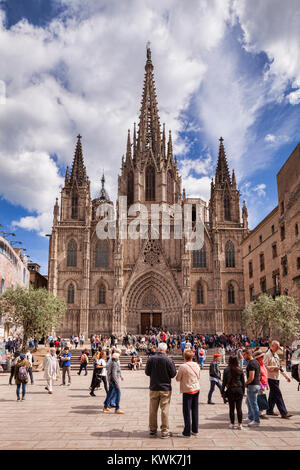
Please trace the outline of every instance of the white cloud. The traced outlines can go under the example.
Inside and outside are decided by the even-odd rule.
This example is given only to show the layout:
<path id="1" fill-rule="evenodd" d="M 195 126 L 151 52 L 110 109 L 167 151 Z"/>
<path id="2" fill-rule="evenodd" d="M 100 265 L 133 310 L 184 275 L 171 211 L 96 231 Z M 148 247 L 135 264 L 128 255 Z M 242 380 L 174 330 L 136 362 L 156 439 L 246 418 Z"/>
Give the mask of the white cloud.
<path id="1" fill-rule="evenodd" d="M 261 145 L 258 152 L 251 151 L 251 167 L 249 167 L 249 144 L 257 141 L 252 127 L 262 106 L 272 100 L 282 100 L 287 83 L 292 84 L 294 90 L 286 96 L 290 103 L 297 104 L 299 100 L 300 68 L 298 22 L 299 0 L 289 0 L 289 6 L 278 0 L 251 1 L 217 0 L 163 0 L 158 3 L 148 0 L 55 0 L 67 7 L 67 15 L 54 21 L 44 28 L 35 27 L 22 20 L 9 31 L 1 26 L 4 16 L 0 9 L 0 54 L 4 65 L 0 79 L 5 81 L 7 95 L 6 104 L 0 107 L 0 185 L 2 194 L 6 199 L 38 214 L 16 221 L 20 226 L 33 227 L 40 233 L 48 231 L 52 218 L 52 209 L 61 183 L 58 168 L 72 162 L 77 132 L 81 132 L 84 155 L 94 194 L 100 186 L 100 178 L 104 169 L 110 198 L 116 197 L 117 181 L 122 156 L 126 148 L 127 130 L 138 119 L 145 61 L 145 45 L 149 39 L 151 43 L 161 122 L 166 122 L 166 129 L 172 129 L 175 154 L 187 155 L 192 143 L 178 135 L 186 124 L 182 119 L 182 111 L 187 110 L 192 96 L 196 95 L 197 118 L 189 130 L 201 130 L 216 158 L 219 136 L 223 135 L 230 167 L 235 167 L 238 180 L 268 164 L 271 157 Z M 180 160 L 183 182 L 188 194 L 208 200 L 213 161 L 202 158 L 194 163 L 187 157 Z M 237 17 L 244 34 L 243 47 L 254 54 L 264 50 L 272 62 L 265 74 L 248 70 L 237 39 L 232 39 L 231 23 Z M 275 136 L 274 144 L 281 145 L 290 134 L 287 125 L 286 130 L 270 128 L 268 135 Z M 18 172 L 17 164 L 23 165 L 23 181 Z M 32 155 L 32 165 L 27 165 L 26 155 Z M 271 147 L 271 141 L 261 139 L 266 147 Z M 253 196 L 260 191 L 252 189 Z M 55 153 L 57 160 L 50 159 Z"/>
<path id="2" fill-rule="evenodd" d="M 249 51 L 256 53 L 265 52 L 268 57 L 270 62 L 269 66 L 266 70 L 266 79 L 271 79 L 272 89 L 275 98 L 280 101 L 284 98 L 284 92 L 287 85 L 291 82 L 294 88 L 300 88 L 300 57 L 299 53 L 300 45 L 299 25 L 300 15 L 300 4 L 298 0 L 290 0 L 286 1 L 278 0 L 251 0 L 251 2 L 244 0 L 233 0 L 233 10 L 237 16 L 244 33 L 244 47 Z M 288 98 L 291 104 L 298 104 L 299 95 L 297 91 Z"/>
<path id="3" fill-rule="evenodd" d="M 259 197 L 263 197 L 266 196 L 266 190 L 265 192 L 266 186 L 266 184 L 262 183 L 263 184 L 256 185 L 253 189 L 254 193 L 255 191 Z"/>
<path id="4" fill-rule="evenodd" d="M 276 141 L 276 136 L 272 134 L 268 134 L 265 136 L 265 140 L 266 142 L 270 142 L 272 143 Z"/>
<path id="5" fill-rule="evenodd" d="M 159 4 L 148 1 L 78 1 L 61 0 L 68 8 L 66 16 L 53 20 L 46 28 L 36 27 L 23 20 L 9 30 L 0 25 L 0 56 L 5 65 L 2 78 L 7 86 L 7 104 L 0 109 L 0 147 L 4 151 L 0 156 L 1 170 L 1 193 L 8 200 L 38 213 L 15 223 L 28 228 L 33 227 L 40 232 L 48 231 L 52 215 L 52 208 L 61 183 L 57 167 L 72 163 L 77 132 L 81 133 L 86 166 L 95 192 L 100 185 L 100 178 L 104 168 L 108 191 L 113 198 L 117 189 L 117 176 L 126 147 L 127 129 L 138 119 L 144 71 L 146 41 L 151 41 L 161 120 L 166 122 L 167 129 L 172 129 L 175 152 L 186 153 L 189 143 L 179 138 L 178 133 L 182 126 L 180 114 L 188 105 L 191 97 L 199 87 L 207 68 L 202 56 L 221 42 L 229 15 L 230 0 L 191 1 L 184 4 L 180 1 L 164 0 Z M 33 157 L 32 165 L 22 167 L 29 154 Z M 57 155 L 57 166 L 49 156 Z"/>
<path id="6" fill-rule="evenodd" d="M 299 89 L 295 91 L 288 94 L 287 97 L 288 101 L 293 105 L 296 105 L 300 103 L 300 87 Z"/>

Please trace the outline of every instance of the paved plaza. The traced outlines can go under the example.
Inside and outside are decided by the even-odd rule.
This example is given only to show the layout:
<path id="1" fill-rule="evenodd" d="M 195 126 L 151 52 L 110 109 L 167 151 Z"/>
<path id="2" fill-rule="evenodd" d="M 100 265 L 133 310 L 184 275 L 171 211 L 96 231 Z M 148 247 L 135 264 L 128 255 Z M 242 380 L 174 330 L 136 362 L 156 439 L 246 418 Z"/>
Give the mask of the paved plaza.
<path id="1" fill-rule="evenodd" d="M 42 372 L 34 372 L 35 384 L 27 386 L 28 393 L 24 402 L 16 402 L 16 386 L 8 386 L 8 374 L 0 374 L 1 427 L 0 434 L 0 449 L 7 449 L 173 449 L 274 449 L 300 449 L 300 410 L 299 401 L 300 397 L 295 380 L 288 384 L 283 378 L 281 386 L 288 411 L 295 415 L 289 420 L 273 417 L 261 422 L 260 428 L 253 429 L 245 428 L 241 431 L 229 429 L 228 406 L 223 404 L 218 389 L 213 395 L 214 406 L 206 404 L 209 385 L 208 372 L 202 370 L 199 415 L 199 437 L 186 438 L 182 437 L 173 437 L 164 440 L 159 437 L 153 438 L 148 437 L 148 392 L 149 379 L 143 371 L 123 371 L 124 379 L 122 386 L 121 408 L 127 413 L 123 415 L 115 415 L 113 411 L 108 414 L 103 414 L 102 410 L 105 393 L 103 388 L 95 392 L 97 397 L 93 398 L 88 394 L 92 374 L 79 376 L 72 370 L 72 386 L 66 387 L 55 386 L 53 395 L 47 394 Z M 170 432 L 181 433 L 183 429 L 182 402 L 178 383 L 173 379 L 173 391 L 170 409 Z M 246 407 L 244 403 L 243 410 L 246 419 Z"/>

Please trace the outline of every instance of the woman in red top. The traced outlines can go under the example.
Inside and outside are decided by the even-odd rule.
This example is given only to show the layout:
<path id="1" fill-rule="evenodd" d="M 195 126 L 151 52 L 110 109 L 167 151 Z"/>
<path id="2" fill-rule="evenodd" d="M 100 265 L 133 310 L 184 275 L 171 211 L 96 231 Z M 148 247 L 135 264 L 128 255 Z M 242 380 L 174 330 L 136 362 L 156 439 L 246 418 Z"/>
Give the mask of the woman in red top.
<path id="1" fill-rule="evenodd" d="M 260 379 L 261 391 L 264 392 L 269 389 L 268 380 L 268 372 L 266 367 L 263 361 L 264 356 L 264 352 L 256 351 L 254 354 L 255 361 L 256 359 L 260 365 L 260 371 L 261 375 Z M 264 419 L 268 419 L 265 414 L 264 416 L 263 414 L 263 410 L 260 410 L 260 418 Z"/>

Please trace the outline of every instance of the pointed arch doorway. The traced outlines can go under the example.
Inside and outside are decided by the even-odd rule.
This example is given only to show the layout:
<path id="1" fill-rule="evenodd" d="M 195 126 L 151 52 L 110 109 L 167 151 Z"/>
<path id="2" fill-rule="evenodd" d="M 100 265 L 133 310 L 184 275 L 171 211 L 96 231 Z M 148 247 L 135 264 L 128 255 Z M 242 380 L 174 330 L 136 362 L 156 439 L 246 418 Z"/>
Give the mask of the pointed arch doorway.
<path id="1" fill-rule="evenodd" d="M 127 286 L 124 295 L 125 312 L 124 317 L 124 322 L 125 330 L 139 334 L 145 331 L 150 326 L 160 326 L 165 327 L 170 330 L 176 331 L 180 328 L 182 316 L 182 311 L 181 304 L 182 300 L 180 295 L 172 281 L 166 274 L 153 269 L 149 269 L 133 279 Z"/>
<path id="2" fill-rule="evenodd" d="M 152 289 L 145 294 L 145 295 L 142 301 L 141 318 L 141 332 L 142 334 L 146 333 L 146 330 L 152 327 L 162 327 L 162 316 L 160 303 Z"/>

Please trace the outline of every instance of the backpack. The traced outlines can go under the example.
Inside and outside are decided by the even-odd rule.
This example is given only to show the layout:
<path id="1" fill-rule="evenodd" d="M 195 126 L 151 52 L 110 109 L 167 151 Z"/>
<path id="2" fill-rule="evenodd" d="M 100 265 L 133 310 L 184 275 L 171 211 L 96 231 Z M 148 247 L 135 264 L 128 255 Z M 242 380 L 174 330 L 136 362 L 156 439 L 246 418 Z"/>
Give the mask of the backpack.
<path id="1" fill-rule="evenodd" d="M 293 364 L 291 370 L 291 374 L 292 378 L 294 378 L 298 383 L 298 390 L 299 392 L 300 384 L 299 369 L 299 365 L 297 364 Z"/>
<path id="2" fill-rule="evenodd" d="M 82 354 L 81 359 L 81 363 L 87 363 L 88 362 L 86 354 Z"/>
<path id="3" fill-rule="evenodd" d="M 200 356 L 204 356 L 204 351 L 200 350 L 199 353 Z"/>
<path id="4" fill-rule="evenodd" d="M 25 366 L 21 366 L 19 369 L 18 374 L 18 378 L 21 382 L 25 382 L 27 380 L 28 376 L 27 371 Z"/>

